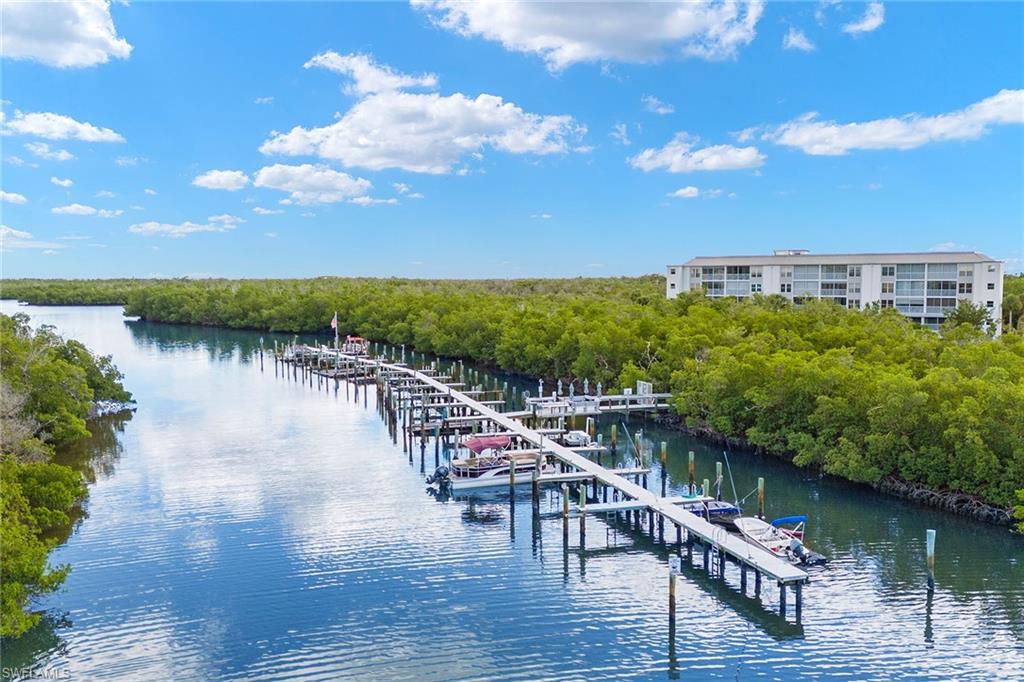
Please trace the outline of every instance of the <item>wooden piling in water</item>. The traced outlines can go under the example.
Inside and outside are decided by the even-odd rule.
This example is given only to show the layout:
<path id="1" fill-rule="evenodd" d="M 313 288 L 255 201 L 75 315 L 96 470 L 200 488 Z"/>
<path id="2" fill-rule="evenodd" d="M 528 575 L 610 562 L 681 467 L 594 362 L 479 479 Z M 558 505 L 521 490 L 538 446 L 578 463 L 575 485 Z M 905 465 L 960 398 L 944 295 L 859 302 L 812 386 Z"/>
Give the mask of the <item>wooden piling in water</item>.
<path id="1" fill-rule="evenodd" d="M 935 553 L 936 531 L 933 529 L 926 529 L 926 558 L 928 574 L 927 581 L 927 586 L 928 592 L 934 592 L 935 576 Z"/>
<path id="2" fill-rule="evenodd" d="M 692 450 L 688 452 L 688 471 L 689 489 L 690 495 L 694 495 L 696 490 L 695 485 L 695 454 Z"/>
<path id="3" fill-rule="evenodd" d="M 759 477 L 757 484 L 758 512 L 758 518 L 763 520 L 765 517 L 765 482 L 763 477 Z"/>

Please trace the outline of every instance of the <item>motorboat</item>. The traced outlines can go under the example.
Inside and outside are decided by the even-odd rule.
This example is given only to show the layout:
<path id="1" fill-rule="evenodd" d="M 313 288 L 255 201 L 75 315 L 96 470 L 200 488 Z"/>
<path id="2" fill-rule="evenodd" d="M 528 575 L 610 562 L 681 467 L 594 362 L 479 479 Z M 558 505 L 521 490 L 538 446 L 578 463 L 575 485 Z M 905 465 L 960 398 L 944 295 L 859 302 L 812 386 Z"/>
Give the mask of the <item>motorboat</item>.
<path id="1" fill-rule="evenodd" d="M 828 562 L 824 556 L 812 551 L 804 545 L 801 539 L 793 534 L 797 529 L 790 529 L 786 530 L 758 518 L 750 517 L 742 517 L 734 520 L 734 525 L 746 541 L 767 551 L 779 558 L 795 564 L 806 566 L 821 566 Z M 804 522 L 799 522 L 798 529 L 802 534 Z"/>
<path id="2" fill-rule="evenodd" d="M 427 479 L 428 484 L 457 491 L 468 489 L 507 486 L 513 482 L 518 485 L 531 483 L 537 464 L 537 452 L 518 454 L 516 450 L 510 448 L 513 439 L 507 435 L 481 435 L 464 439 L 460 444 L 471 452 L 469 457 L 452 459 L 450 465 L 438 467 Z M 554 473 L 555 467 L 542 459 L 540 474 Z"/>
<path id="3" fill-rule="evenodd" d="M 732 527 L 734 522 L 742 513 L 742 509 L 736 505 L 719 500 L 705 498 L 682 502 L 680 507 L 717 525 Z"/>
<path id="4" fill-rule="evenodd" d="M 341 347 L 341 351 L 349 355 L 364 356 L 369 354 L 369 341 L 361 337 L 348 335 Z"/>
<path id="5" fill-rule="evenodd" d="M 587 432 L 579 430 L 570 430 L 561 437 L 562 444 L 568 447 L 587 447 L 592 444 L 592 440 Z"/>

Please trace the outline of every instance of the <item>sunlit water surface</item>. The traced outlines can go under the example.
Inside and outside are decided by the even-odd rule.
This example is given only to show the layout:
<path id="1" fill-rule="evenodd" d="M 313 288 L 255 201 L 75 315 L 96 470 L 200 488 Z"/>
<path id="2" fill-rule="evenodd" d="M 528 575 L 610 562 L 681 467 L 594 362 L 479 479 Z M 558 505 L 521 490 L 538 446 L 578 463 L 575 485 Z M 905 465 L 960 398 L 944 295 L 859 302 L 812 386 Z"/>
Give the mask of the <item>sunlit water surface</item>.
<path id="1" fill-rule="evenodd" d="M 760 600 L 738 594 L 738 568 L 729 565 L 724 582 L 689 567 L 679 585 L 675 640 L 669 633 L 667 556 L 670 549 L 646 536 L 591 518 L 584 551 L 574 521 L 566 548 L 558 517 L 534 518 L 527 489 L 513 503 L 506 492 L 441 502 L 425 492 L 418 448 L 412 461 L 391 441 L 370 400 L 296 381 L 255 356 L 261 334 L 126 321 L 114 307 L 18 307 L 4 300 L 3 312 L 25 312 L 115 359 L 139 405 L 133 418 L 102 423 L 94 439 L 61 455 L 92 479 L 86 516 L 52 558 L 74 566 L 64 588 L 37 605 L 49 614 L 44 624 L 17 642 L 5 643 L 3 664 L 75 679 L 567 679 L 680 678 L 1023 679 L 1024 669 L 1024 542 L 1009 532 L 897 501 L 748 453 L 732 451 L 728 459 L 741 498 L 767 478 L 769 517 L 803 512 L 811 518 L 807 542 L 833 560 L 805 589 L 802 624 L 778 616 L 778 589 L 767 581 Z M 686 451 L 697 452 L 698 479 L 712 476 L 722 448 L 653 427 L 634 416 L 627 428 L 669 445 L 669 488 L 686 483 Z M 938 530 L 937 589 L 930 599 L 925 588 L 924 529 Z M 536 393 L 536 385 L 502 376 L 498 380 Z M 559 503 L 546 495 L 541 511 L 554 511 Z M 433 469 L 432 444 L 422 467 Z"/>

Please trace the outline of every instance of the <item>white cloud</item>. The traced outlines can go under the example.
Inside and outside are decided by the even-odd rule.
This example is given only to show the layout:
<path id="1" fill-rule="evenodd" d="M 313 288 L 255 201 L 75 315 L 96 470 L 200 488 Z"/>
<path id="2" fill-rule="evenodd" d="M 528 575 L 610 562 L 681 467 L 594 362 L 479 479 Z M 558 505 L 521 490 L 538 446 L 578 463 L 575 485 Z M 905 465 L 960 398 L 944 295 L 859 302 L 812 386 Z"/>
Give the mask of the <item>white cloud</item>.
<path id="1" fill-rule="evenodd" d="M 4 162 L 16 166 L 23 166 L 27 163 L 21 158 L 17 156 L 13 155 L 8 156 L 4 157 Z"/>
<path id="2" fill-rule="evenodd" d="M 975 249 L 966 245 L 950 241 L 951 242 L 944 242 L 936 244 L 928 248 L 928 252 L 971 252 Z"/>
<path id="3" fill-rule="evenodd" d="M 693 149 L 699 139 L 684 132 L 676 134 L 668 144 L 660 148 L 648 148 L 628 160 L 631 166 L 646 171 L 662 168 L 670 172 L 677 173 L 700 171 L 715 171 L 754 168 L 763 165 L 765 157 L 754 147 L 737 147 L 730 145 L 715 145 L 698 149 Z"/>
<path id="4" fill-rule="evenodd" d="M 242 171 L 236 170 L 210 170 L 196 177 L 192 182 L 193 185 L 209 189 L 213 189 L 229 191 L 236 191 L 241 189 L 248 185 L 249 181 L 249 177 Z"/>
<path id="5" fill-rule="evenodd" d="M 110 191 L 106 190 L 99 190 L 95 195 L 95 197 L 100 198 L 112 198 L 116 197 L 116 194 Z"/>
<path id="6" fill-rule="evenodd" d="M 284 213 L 284 211 L 279 209 L 269 209 L 257 206 L 252 209 L 255 214 L 262 215 L 276 215 Z"/>
<path id="7" fill-rule="evenodd" d="M 31 142 L 23 145 L 29 152 L 38 157 L 43 159 L 63 162 L 75 159 L 76 157 L 65 149 L 51 149 L 47 143 L 39 142 Z"/>
<path id="8" fill-rule="evenodd" d="M 157 191 L 150 188 L 146 188 L 145 190 L 144 188 L 144 193 L 148 195 L 153 196 L 157 195 Z"/>
<path id="9" fill-rule="evenodd" d="M 899 149 L 904 150 L 915 148 L 931 142 L 977 139 L 986 134 L 991 126 L 1001 124 L 1024 124 L 1024 90 L 1011 90 L 1005 89 L 994 95 L 957 111 L 927 117 L 911 114 L 898 118 L 886 118 L 857 123 L 840 124 L 834 121 L 819 121 L 816 113 L 810 113 L 766 131 L 761 138 L 786 146 L 795 147 L 811 155 L 843 155 L 855 150 Z"/>
<path id="10" fill-rule="evenodd" d="M 243 218 L 229 214 L 218 214 L 220 215 L 211 216 L 207 219 L 209 223 L 216 223 L 224 225 L 229 225 L 233 226 L 247 222 Z"/>
<path id="11" fill-rule="evenodd" d="M 272 104 L 275 98 L 272 96 L 267 96 L 263 97 L 257 97 L 254 101 L 255 104 L 260 105 Z"/>
<path id="12" fill-rule="evenodd" d="M 70 179 L 61 179 L 51 175 L 50 182 L 55 185 L 66 188 L 73 185 L 73 181 Z"/>
<path id="13" fill-rule="evenodd" d="M 76 203 L 74 203 L 69 205 L 52 208 L 50 213 L 66 215 L 93 215 L 98 211 L 93 207 Z"/>
<path id="14" fill-rule="evenodd" d="M 123 210 L 119 209 L 114 210 L 102 209 L 97 209 L 94 207 L 77 203 L 73 203 L 65 206 L 57 207 L 51 209 L 51 213 L 63 215 L 75 215 L 79 216 L 94 215 L 104 218 L 110 218 L 117 217 L 123 214 Z"/>
<path id="15" fill-rule="evenodd" d="M 4 2 L 0 7 L 4 58 L 35 60 L 51 66 L 62 68 L 86 67 L 107 62 L 111 57 L 127 59 L 133 48 L 125 39 L 118 36 L 110 12 L 110 3 L 103 0 L 77 0 L 73 2 Z"/>
<path id="16" fill-rule="evenodd" d="M 120 156 L 115 159 L 115 164 L 121 167 L 133 167 L 146 160 L 140 157 L 126 156 Z"/>
<path id="17" fill-rule="evenodd" d="M 807 52 L 816 50 L 815 46 L 806 35 L 804 32 L 794 27 L 790 27 L 783 39 L 783 48 L 790 50 L 798 50 Z"/>
<path id="18" fill-rule="evenodd" d="M 750 43 L 756 35 L 755 27 L 763 11 L 763 2 L 690 2 L 618 3 L 604 2 L 588 3 L 506 2 L 499 0 L 464 2 L 460 0 L 412 0 L 413 6 L 428 13 L 437 25 L 466 37 L 479 37 L 499 42 L 508 50 L 540 55 L 551 71 L 559 71 L 575 63 L 600 61 L 651 62 L 676 55 L 715 59 L 733 58 L 740 47 Z"/>
<path id="19" fill-rule="evenodd" d="M 64 244 L 52 242 L 36 240 L 31 233 L 15 229 L 5 225 L 0 225 L 0 251 L 6 251 L 16 249 L 56 249 L 65 248 Z"/>
<path id="20" fill-rule="evenodd" d="M 49 112 L 30 113 L 26 114 L 16 110 L 14 117 L 3 122 L 3 132 L 8 135 L 13 134 L 29 135 L 50 140 L 77 140 L 89 142 L 125 142 L 124 138 L 114 130 L 78 121 L 68 116 Z"/>
<path id="21" fill-rule="evenodd" d="M 223 215 L 209 217 L 206 223 L 199 224 L 187 221 L 183 223 L 175 224 L 162 223 L 155 221 L 150 221 L 129 226 L 128 231 L 132 233 L 147 236 L 163 236 L 175 238 L 181 238 L 193 233 L 223 233 L 234 229 L 236 225 L 246 221 L 234 216 L 225 214 Z"/>
<path id="22" fill-rule="evenodd" d="M 673 114 L 675 110 L 674 107 L 670 104 L 663 102 L 653 95 L 643 95 L 641 100 L 646 110 L 661 115 Z"/>
<path id="23" fill-rule="evenodd" d="M 349 200 L 350 203 L 366 207 L 376 205 L 396 205 L 399 201 L 395 198 L 382 199 L 365 196 L 360 196 Z"/>
<path id="24" fill-rule="evenodd" d="M 880 2 L 871 2 L 868 5 L 862 18 L 858 20 L 844 25 L 842 29 L 844 32 L 855 35 L 874 31 L 884 23 L 885 15 L 885 10 L 884 5 Z"/>
<path id="25" fill-rule="evenodd" d="M 260 148 L 261 153 L 297 156 L 312 155 L 340 162 L 346 166 L 376 170 L 399 168 L 414 172 L 438 174 L 449 173 L 464 155 L 480 152 L 487 146 L 509 153 L 545 155 L 568 152 L 570 138 L 579 139 L 587 130 L 568 115 L 541 115 L 527 112 L 497 96 L 482 93 L 473 99 L 461 93 L 445 96 L 435 93 L 415 93 L 387 90 L 368 95 L 360 100 L 334 123 L 320 128 L 295 127 L 288 133 L 274 133 Z M 353 87 L 362 90 L 392 86 L 408 77 L 389 71 L 372 77 L 360 72 Z M 374 65 L 374 70 L 387 68 Z"/>
<path id="26" fill-rule="evenodd" d="M 28 200 L 23 194 L 16 193 L 0 190 L 0 201 L 15 204 L 25 204 Z"/>
<path id="27" fill-rule="evenodd" d="M 61 240 L 74 241 L 82 241 L 91 239 L 91 236 L 83 235 L 85 236 L 77 235 L 66 235 L 64 236 L 60 236 L 57 238 Z"/>
<path id="28" fill-rule="evenodd" d="M 628 135 L 628 129 L 626 124 L 622 123 L 616 123 L 613 127 L 612 132 L 608 134 L 611 137 L 622 145 L 629 145 L 631 141 Z"/>
<path id="29" fill-rule="evenodd" d="M 533 219 L 550 220 L 549 219 L 553 218 L 552 214 L 548 213 L 538 213 L 530 215 L 530 218 Z"/>
<path id="30" fill-rule="evenodd" d="M 290 196 L 285 202 L 302 204 L 333 203 L 364 196 L 372 187 L 372 183 L 366 179 L 353 177 L 343 172 L 334 170 L 324 165 L 301 164 L 297 166 L 277 164 L 259 169 L 255 176 L 253 184 L 257 187 L 264 187 L 288 192 Z"/>
<path id="31" fill-rule="evenodd" d="M 332 50 L 315 56 L 305 64 L 304 68 L 320 67 L 349 77 L 352 82 L 346 87 L 346 91 L 355 95 L 365 95 L 374 93 L 391 92 L 413 88 L 423 88 L 432 89 L 437 87 L 438 80 L 435 74 L 424 74 L 417 76 L 408 75 L 396 71 L 389 66 L 375 63 L 371 55 L 357 54 L 340 55 Z"/>
<path id="32" fill-rule="evenodd" d="M 411 186 L 406 183 L 396 182 L 391 185 L 398 193 L 409 199 L 423 199 L 424 195 L 421 193 L 411 191 Z"/>
<path id="33" fill-rule="evenodd" d="M 698 188 L 694 186 L 685 186 L 670 193 L 669 196 L 677 198 L 696 198 L 699 196 L 700 192 Z"/>
<path id="34" fill-rule="evenodd" d="M 271 239 L 278 237 L 277 233 L 273 232 L 266 232 L 264 236 Z"/>
<path id="35" fill-rule="evenodd" d="M 0 236 L 5 238 L 28 239 L 32 237 L 30 233 L 13 229 L 6 225 L 0 225 Z"/>

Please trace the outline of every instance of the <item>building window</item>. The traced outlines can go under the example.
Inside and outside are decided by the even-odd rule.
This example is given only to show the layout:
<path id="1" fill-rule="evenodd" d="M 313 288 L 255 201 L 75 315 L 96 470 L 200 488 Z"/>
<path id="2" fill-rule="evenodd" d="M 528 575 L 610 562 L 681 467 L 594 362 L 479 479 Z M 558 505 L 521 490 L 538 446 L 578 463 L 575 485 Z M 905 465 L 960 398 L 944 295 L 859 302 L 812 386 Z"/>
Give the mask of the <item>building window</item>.
<path id="1" fill-rule="evenodd" d="M 989 264 L 987 270 L 988 268 L 988 272 L 995 272 L 996 270 L 996 266 L 993 264 Z"/>
<path id="2" fill-rule="evenodd" d="M 671 268 L 670 271 L 670 275 L 674 275 L 673 276 L 677 274 L 676 268 Z"/>
<path id="3" fill-rule="evenodd" d="M 972 294 L 973 286 L 971 282 L 967 282 L 965 283 L 959 283 L 958 288 L 958 293 L 963 294 Z"/>
<path id="4" fill-rule="evenodd" d="M 987 284 L 987 289 L 990 290 L 994 290 L 995 288 L 995 283 L 990 282 L 988 283 Z"/>
<path id="5" fill-rule="evenodd" d="M 986 303 L 986 307 L 989 308 L 993 308 L 994 306 L 994 301 L 990 300 L 989 299 Z"/>
<path id="6" fill-rule="evenodd" d="M 883 277 L 895 277 L 895 266 L 888 265 L 890 266 L 882 266 L 881 271 Z"/>
<path id="7" fill-rule="evenodd" d="M 780 277 L 784 279 L 793 277 L 793 268 L 790 266 L 784 266 L 780 268 Z"/>
<path id="8" fill-rule="evenodd" d="M 780 293 L 792 293 L 792 283 L 781 283 L 780 286 Z"/>
<path id="9" fill-rule="evenodd" d="M 761 279 L 763 276 L 763 268 L 760 266 L 750 267 L 750 275 L 752 279 Z"/>
<path id="10" fill-rule="evenodd" d="M 880 307 L 883 308 L 890 308 L 894 307 L 894 301 L 892 300 L 884 300 L 880 301 Z"/>
<path id="11" fill-rule="evenodd" d="M 926 266 L 922 263 L 916 264 L 896 264 L 896 275 L 897 279 L 910 280 L 925 279 Z"/>
<path id="12" fill-rule="evenodd" d="M 850 293 L 861 293 L 861 286 L 858 284 L 853 284 L 855 285 L 850 285 L 849 290 Z"/>
<path id="13" fill-rule="evenodd" d="M 849 266 L 848 273 L 849 278 L 856 278 L 861 277 L 861 266 Z"/>
<path id="14" fill-rule="evenodd" d="M 691 267 L 691 278 L 694 279 L 700 279 L 701 275 L 701 268 L 697 267 L 693 267 L 692 269 Z"/>
<path id="15" fill-rule="evenodd" d="M 750 288 L 751 293 L 762 293 L 762 283 L 751 283 Z"/>
<path id="16" fill-rule="evenodd" d="M 670 286 L 670 289 L 674 289 L 676 288 L 676 284 L 675 282 L 671 282 L 669 286 Z"/>
<path id="17" fill-rule="evenodd" d="M 881 282 L 881 293 L 885 294 L 886 293 L 890 294 L 894 293 L 894 282 Z"/>
<path id="18" fill-rule="evenodd" d="M 847 307 L 850 309 L 857 309 L 860 307 L 859 303 L 860 303 L 858 299 L 849 299 L 847 302 Z"/>
<path id="19" fill-rule="evenodd" d="M 973 270 L 969 269 L 959 269 L 959 276 L 963 278 L 969 278 L 973 276 Z"/>
<path id="20" fill-rule="evenodd" d="M 793 278 L 799 280 L 817 280 L 819 277 L 819 266 L 815 265 L 800 265 L 793 268 Z"/>
<path id="21" fill-rule="evenodd" d="M 932 263 L 927 266 L 928 275 L 929 279 L 945 279 L 955 277 L 958 270 L 956 263 Z"/>
<path id="22" fill-rule="evenodd" d="M 846 265 L 823 265 L 821 268 L 821 278 L 825 280 L 845 280 L 847 277 L 848 270 Z"/>
<path id="23" fill-rule="evenodd" d="M 898 280 L 896 283 L 896 294 L 902 296 L 923 296 L 925 290 L 924 281 L 908 280 Z"/>

